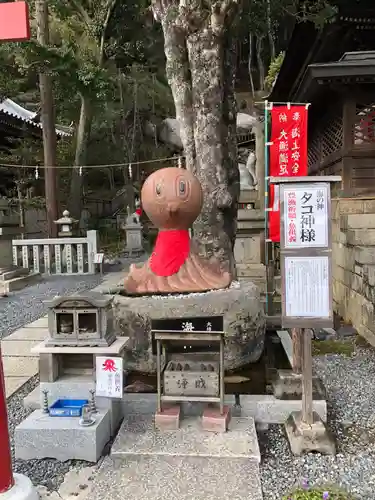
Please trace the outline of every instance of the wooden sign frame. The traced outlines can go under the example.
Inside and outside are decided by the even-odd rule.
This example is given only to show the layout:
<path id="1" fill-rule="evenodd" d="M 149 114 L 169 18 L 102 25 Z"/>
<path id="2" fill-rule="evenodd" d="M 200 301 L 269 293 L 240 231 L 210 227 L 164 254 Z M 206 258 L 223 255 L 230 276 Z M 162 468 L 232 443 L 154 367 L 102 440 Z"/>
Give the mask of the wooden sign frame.
<path id="1" fill-rule="evenodd" d="M 330 181 L 323 176 L 309 183 L 309 178 L 304 177 L 284 184 L 280 178 L 280 221 L 281 225 L 280 238 L 280 248 L 282 291 L 282 307 L 281 322 L 283 328 L 328 328 L 333 326 L 333 297 L 332 274 L 332 247 L 331 214 L 331 194 Z M 327 203 L 326 216 L 327 214 L 328 238 L 327 245 L 321 247 L 317 246 L 309 247 L 308 244 L 302 248 L 290 248 L 286 247 L 285 236 L 285 202 L 284 204 L 285 191 L 297 186 L 308 190 L 312 188 L 315 190 L 321 187 L 326 189 L 327 194 L 326 205 Z M 295 257 L 296 259 L 301 258 L 328 258 L 328 315 L 323 317 L 315 316 L 291 316 L 287 314 L 286 294 L 287 290 L 286 265 L 286 259 Z M 306 283 L 306 290 L 307 292 L 308 283 Z"/>

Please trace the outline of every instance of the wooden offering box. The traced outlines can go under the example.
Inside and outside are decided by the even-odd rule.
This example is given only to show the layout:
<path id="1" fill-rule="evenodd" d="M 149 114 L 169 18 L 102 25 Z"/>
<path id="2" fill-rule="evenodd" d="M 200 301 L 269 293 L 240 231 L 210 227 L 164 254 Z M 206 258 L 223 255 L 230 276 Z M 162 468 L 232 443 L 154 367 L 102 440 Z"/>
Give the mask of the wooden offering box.
<path id="1" fill-rule="evenodd" d="M 109 346 L 115 341 L 116 337 L 113 330 L 113 322 L 112 297 L 107 297 L 98 293 L 91 292 L 81 295 L 56 297 L 46 303 L 49 307 L 48 318 L 48 325 L 50 337 L 47 342 L 46 346 L 83 346 L 98 347 Z"/>
<path id="2" fill-rule="evenodd" d="M 202 362 L 190 360 L 187 357 L 185 361 L 170 361 L 164 371 L 164 394 L 174 396 L 219 396 L 219 363 L 202 361 Z"/>

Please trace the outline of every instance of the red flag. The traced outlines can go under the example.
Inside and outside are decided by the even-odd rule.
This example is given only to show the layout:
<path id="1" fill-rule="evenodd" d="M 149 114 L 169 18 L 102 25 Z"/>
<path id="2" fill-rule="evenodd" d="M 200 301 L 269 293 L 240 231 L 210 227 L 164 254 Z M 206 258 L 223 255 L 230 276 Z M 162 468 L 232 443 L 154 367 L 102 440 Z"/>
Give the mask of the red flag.
<path id="1" fill-rule="evenodd" d="M 28 5 L 26 1 L 18 1 L 14 2 L 0 3 L 0 41 L 24 41 L 30 39 L 30 29 Z"/>
<path id="2" fill-rule="evenodd" d="M 307 135 L 308 113 L 306 106 L 282 106 L 274 107 L 271 111 L 271 131 L 270 164 L 269 175 L 275 177 L 308 176 L 307 153 Z M 280 222 L 279 199 L 279 185 L 269 185 L 269 208 L 273 209 L 269 213 L 269 239 L 275 242 L 280 242 Z"/>

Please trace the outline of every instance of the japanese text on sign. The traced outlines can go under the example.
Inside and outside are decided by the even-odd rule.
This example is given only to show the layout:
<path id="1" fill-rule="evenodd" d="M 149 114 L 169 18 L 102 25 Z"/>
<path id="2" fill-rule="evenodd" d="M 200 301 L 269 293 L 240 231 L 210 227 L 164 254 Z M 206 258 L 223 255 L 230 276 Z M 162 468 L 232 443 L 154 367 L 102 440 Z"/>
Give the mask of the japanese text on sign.
<path id="1" fill-rule="evenodd" d="M 271 158 L 270 170 L 271 176 L 298 176 L 307 174 L 307 111 L 305 107 L 297 106 L 286 107 L 277 107 L 272 109 Z"/>
<path id="2" fill-rule="evenodd" d="M 326 247 L 328 247 L 328 219 L 329 189 L 328 185 L 320 183 L 318 184 L 302 185 L 291 187 L 285 187 L 283 200 L 284 204 L 284 242 L 285 248 Z"/>
<path id="3" fill-rule="evenodd" d="M 329 260 L 328 256 L 322 256 L 318 257 L 285 257 L 285 317 L 314 318 L 327 318 L 331 317 L 330 296 L 329 265 Z"/>
<path id="4" fill-rule="evenodd" d="M 123 394 L 123 359 L 119 357 L 96 357 L 96 395 L 98 396 L 112 398 L 122 398 Z"/>

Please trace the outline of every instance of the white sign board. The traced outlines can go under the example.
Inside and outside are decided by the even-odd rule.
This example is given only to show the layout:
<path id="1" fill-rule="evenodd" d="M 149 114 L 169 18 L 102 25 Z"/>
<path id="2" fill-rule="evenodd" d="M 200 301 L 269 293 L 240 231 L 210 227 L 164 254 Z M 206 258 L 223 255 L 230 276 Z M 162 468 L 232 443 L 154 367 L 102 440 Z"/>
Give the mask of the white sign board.
<path id="1" fill-rule="evenodd" d="M 94 254 L 94 264 L 102 264 L 104 259 L 104 253 L 98 253 Z"/>
<path id="2" fill-rule="evenodd" d="M 330 202 L 329 192 L 330 186 L 325 183 L 313 183 L 315 184 L 305 185 L 284 186 L 283 196 L 284 236 L 284 245 L 285 249 L 296 249 L 316 247 L 328 247 L 329 243 L 329 232 L 328 205 Z"/>
<path id="3" fill-rule="evenodd" d="M 318 318 L 330 318 L 331 314 L 329 268 L 329 256 L 320 256 L 318 257 L 285 257 L 284 267 L 285 271 L 285 317 Z"/>
<path id="4" fill-rule="evenodd" d="M 123 358 L 119 357 L 112 357 L 98 356 L 96 359 L 96 396 L 111 398 L 122 398 L 123 394 Z"/>

